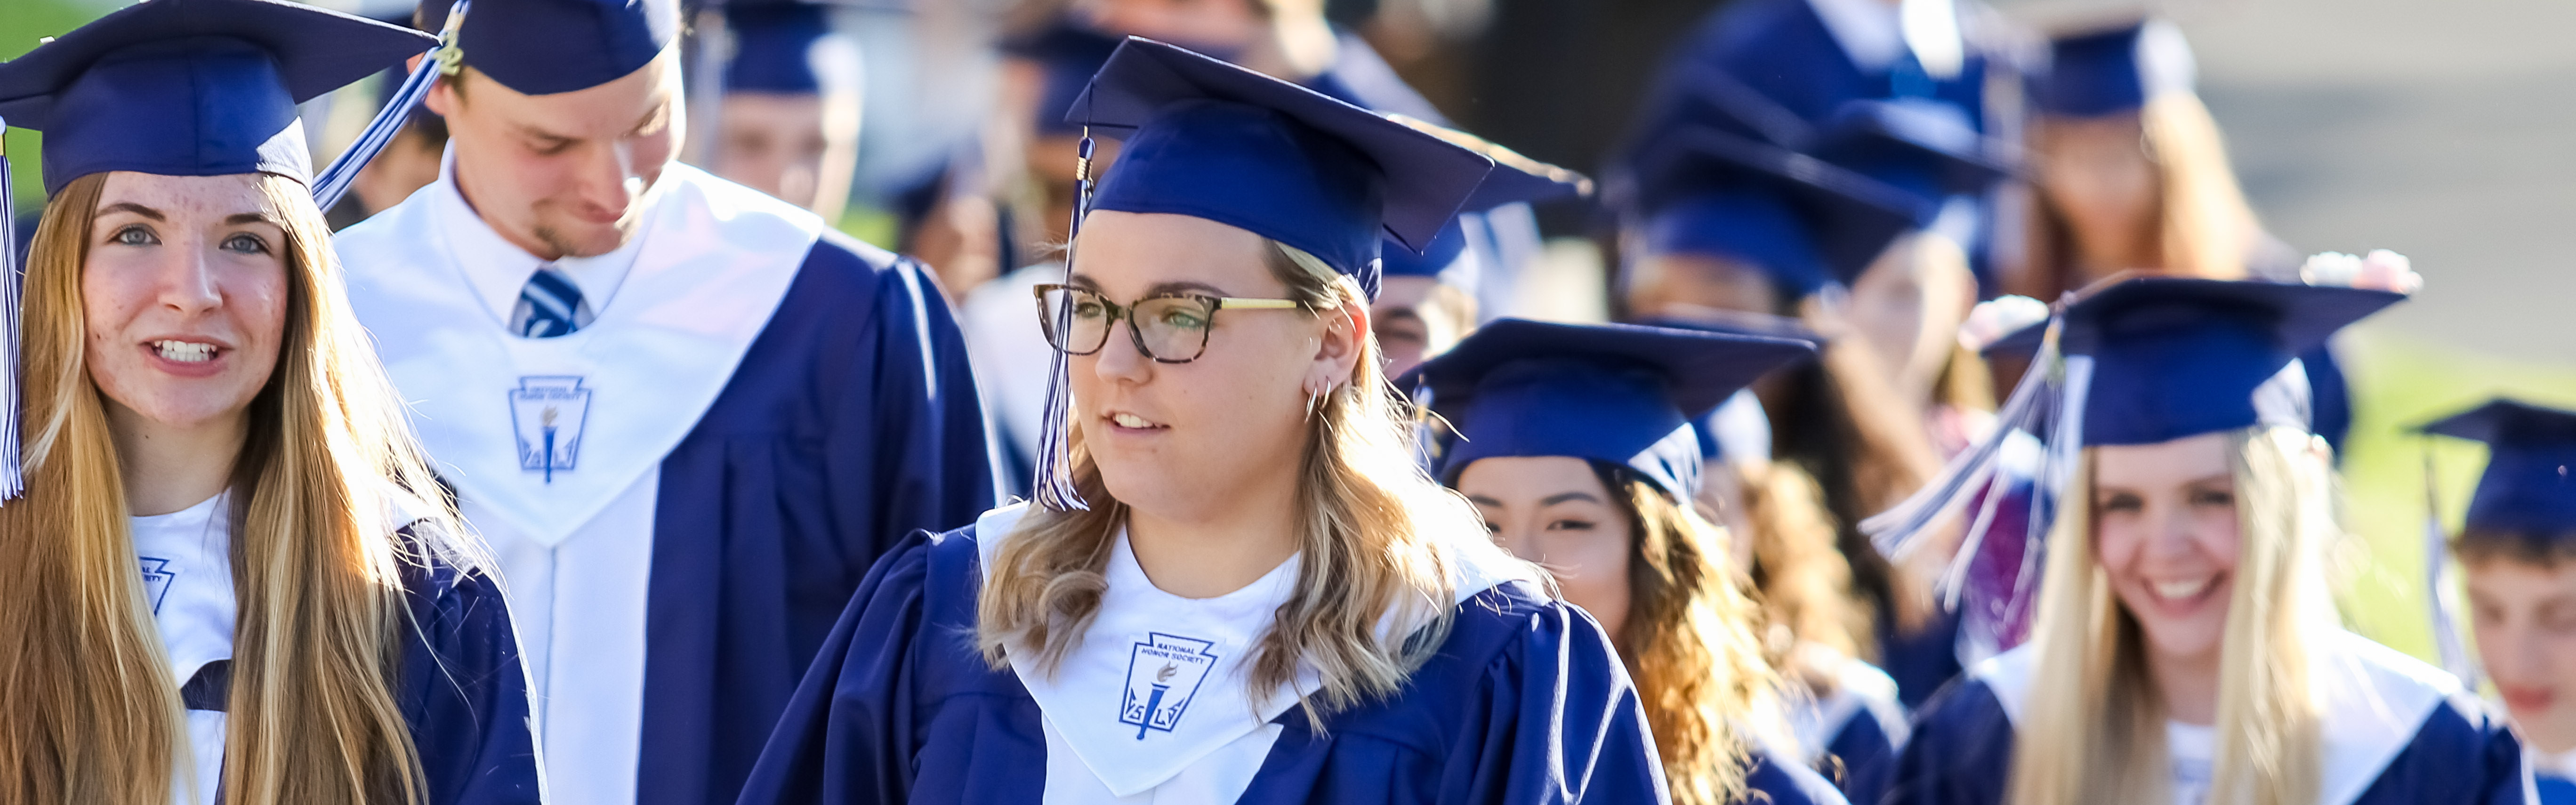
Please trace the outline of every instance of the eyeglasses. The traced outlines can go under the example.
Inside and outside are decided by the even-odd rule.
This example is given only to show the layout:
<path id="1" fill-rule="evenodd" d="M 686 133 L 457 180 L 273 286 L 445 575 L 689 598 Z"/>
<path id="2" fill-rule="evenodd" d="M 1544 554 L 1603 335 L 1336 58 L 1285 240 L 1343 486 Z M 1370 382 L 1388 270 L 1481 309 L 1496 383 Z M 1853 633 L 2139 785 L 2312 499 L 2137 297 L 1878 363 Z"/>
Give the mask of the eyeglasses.
<path id="1" fill-rule="evenodd" d="M 1115 322 L 1125 318 L 1133 342 L 1141 353 L 1160 363 L 1187 363 L 1204 353 L 1215 313 L 1224 309 L 1292 309 L 1304 306 L 1295 300 L 1219 297 L 1194 294 L 1163 294 L 1147 297 L 1122 307 L 1094 291 L 1061 284 L 1045 284 L 1034 287 L 1042 327 L 1051 346 L 1069 355 L 1091 355 L 1103 348 Z"/>

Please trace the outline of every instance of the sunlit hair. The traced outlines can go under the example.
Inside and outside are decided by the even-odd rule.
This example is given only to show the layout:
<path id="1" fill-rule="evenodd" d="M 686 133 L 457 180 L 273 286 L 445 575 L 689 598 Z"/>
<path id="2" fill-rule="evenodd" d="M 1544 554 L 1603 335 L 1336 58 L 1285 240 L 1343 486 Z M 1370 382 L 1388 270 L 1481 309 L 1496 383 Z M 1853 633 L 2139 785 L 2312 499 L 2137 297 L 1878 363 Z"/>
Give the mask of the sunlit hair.
<path id="1" fill-rule="evenodd" d="M 2322 759 L 2319 715 L 2308 691 L 2312 664 L 2322 661 L 2312 638 L 2335 628 L 2324 582 L 2321 555 L 2336 532 L 2331 474 L 2309 448 L 2314 437 L 2295 428 L 2258 427 L 2230 433 L 2227 441 L 2241 531 L 2241 546 L 2221 649 L 2216 760 L 2209 802 L 2217 804 L 2306 805 L 2318 797 Z M 2119 602 L 2096 559 L 2091 456 L 2088 450 L 2053 529 L 2031 647 L 2037 654 L 2023 719 L 2017 727 L 2008 801 L 2025 805 L 2081 802 L 2165 805 L 2171 801 L 2164 706 L 2146 668 L 2144 634 L 2134 617 Z"/>
<path id="2" fill-rule="evenodd" d="M 1761 609 L 1766 653 L 1777 667 L 1800 674 L 1801 681 L 1828 694 L 1835 679 L 1828 669 L 1793 669 L 1788 664 L 1800 646 L 1818 646 L 1844 657 L 1860 657 L 1864 646 L 1874 643 L 1871 613 L 1850 598 L 1851 569 L 1835 543 L 1836 533 L 1830 516 L 1822 509 L 1821 492 L 1811 477 L 1794 465 L 1771 462 L 1729 462 L 1725 465 L 1741 479 L 1743 515 L 1752 533 L 1734 537 L 1748 540 L 1753 564 L 1747 569 Z"/>
<path id="3" fill-rule="evenodd" d="M 1408 407 L 1383 378 L 1373 336 L 1354 333 L 1361 347 L 1350 381 L 1337 386 L 1303 427 L 1307 430 L 1295 505 L 1301 562 L 1294 593 L 1281 607 L 1250 662 L 1247 687 L 1257 694 L 1291 683 L 1302 663 L 1318 672 L 1322 686 L 1299 703 L 1317 727 L 1330 712 L 1393 694 L 1441 645 L 1447 634 L 1455 582 L 1448 571 L 1456 550 L 1492 550 L 1477 513 L 1463 498 L 1431 481 L 1416 464 Z M 1111 494 L 1075 426 L 1067 439 L 1075 486 L 1091 510 L 1059 512 L 1033 505 L 995 556 L 978 600 L 978 645 L 993 668 L 1007 668 L 1010 646 L 1027 647 L 1040 671 L 1052 674 L 1095 616 L 1107 586 L 1104 570 L 1127 508 Z M 1272 242 L 1265 253 L 1268 270 L 1311 315 L 1367 303 L 1358 286 L 1309 254 Z M 1395 627 L 1381 632 L 1381 616 L 1390 614 Z"/>
<path id="4" fill-rule="evenodd" d="M 2262 237 L 2260 222 L 2248 203 L 2227 157 L 2222 135 L 2209 110 L 2195 94 L 2176 92 L 2152 98 L 2138 111 L 2142 146 L 2155 165 L 2157 201 L 2157 242 L 2163 265 L 2151 267 L 2171 275 L 2219 279 L 2242 279 L 2248 275 L 2248 259 Z M 2010 291 L 2048 300 L 2084 284 L 2076 272 L 2073 239 L 2066 218 L 2043 193 L 2033 193 L 2030 206 L 2034 217 L 2027 254 L 2031 276 Z M 2035 148 L 2047 150 L 2051 136 L 2044 118 L 2034 130 Z"/>
<path id="5" fill-rule="evenodd" d="M 299 182 L 261 174 L 265 210 L 282 228 L 289 301 L 278 363 L 249 408 L 250 428 L 231 480 L 232 566 L 238 608 L 221 788 L 231 803 L 410 803 L 423 798 L 417 752 L 390 686 L 408 623 L 399 571 L 427 551 L 458 562 L 470 558 L 446 539 L 456 522 L 442 504 L 407 503 L 417 511 L 438 511 L 410 544 L 387 532 L 399 490 L 435 490 L 396 398 L 348 304 L 323 217 Z M 0 507 L 0 647 L 0 792 L 0 805 L 47 805 L 65 802 L 160 805 L 172 800 L 174 771 L 189 754 L 180 693 L 148 607 L 128 526 L 129 511 L 102 397 L 85 362 L 87 328 L 81 281 L 105 173 L 73 180 L 46 209 L 27 266 L 24 365 L 29 492 Z"/>
<path id="6" fill-rule="evenodd" d="M 1778 680 L 1754 631 L 1761 612 L 1744 591 L 1745 579 L 1727 564 L 1726 533 L 1625 467 L 1594 460 L 1590 466 L 1631 522 L 1630 609 L 1614 641 L 1632 676 L 1676 805 L 1710 805 L 1746 801 L 1745 773 L 1756 751 L 1751 728 L 1778 724 Z"/>
<path id="7" fill-rule="evenodd" d="M 1898 630 L 1911 633 L 1931 620 L 1933 600 L 1928 587 L 1878 554 L 1857 524 L 1868 515 L 1894 507 L 1938 475 L 1942 461 L 1921 413 L 1899 400 L 1874 349 L 1860 338 L 1844 337 L 1826 344 L 1817 363 L 1790 370 L 1787 405 L 1764 404 L 1774 415 L 1779 457 L 1816 480 L 1835 532 L 1835 544 L 1849 564 L 1853 605 L 1872 611 L 1889 611 Z M 1875 659 L 1876 640 L 1863 642 L 1864 658 Z"/>

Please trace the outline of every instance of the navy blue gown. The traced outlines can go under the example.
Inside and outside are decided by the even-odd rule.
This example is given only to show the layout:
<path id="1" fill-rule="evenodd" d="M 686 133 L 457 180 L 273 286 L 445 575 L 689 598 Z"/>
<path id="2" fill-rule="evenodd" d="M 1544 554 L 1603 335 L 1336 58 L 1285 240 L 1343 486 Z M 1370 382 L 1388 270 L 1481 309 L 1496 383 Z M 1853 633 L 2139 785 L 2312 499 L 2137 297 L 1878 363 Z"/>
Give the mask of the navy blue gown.
<path id="1" fill-rule="evenodd" d="M 537 805 L 541 800 L 525 673 L 503 595 L 490 578 L 477 571 L 461 571 L 440 561 L 404 566 L 405 601 L 414 628 L 406 629 L 401 670 L 393 692 L 411 730 L 422 766 L 430 805 Z"/>
<path id="2" fill-rule="evenodd" d="M 1294 707 L 1275 720 L 1282 731 L 1242 798 L 1243 803 L 1652 803 L 1666 797 L 1641 709 L 1604 632 L 1577 610 L 1507 583 L 1475 595 L 1457 607 L 1453 630 L 1441 650 L 1396 696 L 1333 714 L 1320 735 Z M 971 645 L 981 571 L 972 527 L 940 536 L 918 535 L 873 568 L 800 688 L 745 789 L 742 803 L 1034 803 L 1042 799 L 1047 761 L 1039 708 L 1013 672 L 989 667 Z"/>
<path id="3" fill-rule="evenodd" d="M 730 803 L 825 636 L 874 561 L 909 532 L 959 527 L 993 504 L 994 484 L 980 408 L 958 327 L 919 264 L 828 231 L 812 249 L 780 304 L 720 395 L 685 439 L 662 460 L 650 579 L 638 801 L 647 805 Z"/>
<path id="4" fill-rule="evenodd" d="M 2365 786 L 2350 798 L 2321 805 L 2398 805 L 2402 803 L 2478 803 L 2482 805 L 2509 805 L 2525 802 L 2520 745 L 2505 727 L 2465 697 L 2453 696 L 2438 703 Z M 2015 740 L 2014 722 L 1989 680 L 1972 675 L 1947 688 L 1924 709 L 1903 752 L 1885 800 L 1886 805 L 1997 805 L 2004 803 Z"/>

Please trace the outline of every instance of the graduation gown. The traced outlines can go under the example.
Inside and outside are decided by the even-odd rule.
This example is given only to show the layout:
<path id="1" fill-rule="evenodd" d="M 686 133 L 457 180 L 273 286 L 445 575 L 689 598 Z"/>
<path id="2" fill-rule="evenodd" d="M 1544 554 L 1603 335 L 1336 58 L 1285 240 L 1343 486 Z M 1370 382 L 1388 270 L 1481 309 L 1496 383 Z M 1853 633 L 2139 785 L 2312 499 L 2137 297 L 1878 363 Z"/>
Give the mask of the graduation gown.
<path id="1" fill-rule="evenodd" d="M 552 798 L 557 802 L 730 803 L 806 665 L 873 560 L 911 530 L 956 528 L 992 503 L 993 483 L 979 407 L 957 329 L 933 282 L 918 264 L 837 234 L 808 212 L 675 163 L 645 196 L 630 269 L 587 328 L 555 339 L 517 339 L 474 293 L 459 254 L 509 254 L 456 191 L 452 170 L 401 204 L 336 236 L 357 313 L 370 330 L 436 464 L 499 559 L 529 652 Z"/>
<path id="2" fill-rule="evenodd" d="M 2340 630 L 2326 641 L 2317 672 L 2323 746 L 2319 805 L 2389 805 L 2436 802 L 2499 805 L 2524 802 L 2529 787 L 2519 744 L 2506 728 L 2460 690 L 2457 680 L 2417 660 Z M 2035 654 L 2026 646 L 1988 660 L 1930 704 L 1917 721 L 1885 801 L 1890 805 L 1997 805 L 2009 785 L 2015 726 L 2030 684 Z"/>
<path id="3" fill-rule="evenodd" d="M 1904 744 L 1909 730 L 1895 683 L 1886 673 L 1862 661 L 1847 658 L 1834 669 L 1834 688 L 1830 695 L 1793 701 L 1788 719 L 1797 744 L 1793 757 L 1825 776 L 1850 802 L 1878 803 L 1894 772 L 1898 748 Z"/>
<path id="4" fill-rule="evenodd" d="M 1512 581 L 1484 589 L 1456 605 L 1454 626 L 1440 651 L 1393 697 L 1334 713 L 1318 733 L 1294 707 L 1269 722 L 1279 731 L 1239 803 L 1409 803 L 1660 802 L 1666 794 L 1639 704 L 1605 633 L 1579 611 Z M 1036 803 L 1044 798 L 1048 765 L 1045 716 L 1015 672 L 990 668 L 971 645 L 981 573 L 976 526 L 945 534 L 915 536 L 872 570 L 794 698 L 745 790 L 743 803 Z"/>

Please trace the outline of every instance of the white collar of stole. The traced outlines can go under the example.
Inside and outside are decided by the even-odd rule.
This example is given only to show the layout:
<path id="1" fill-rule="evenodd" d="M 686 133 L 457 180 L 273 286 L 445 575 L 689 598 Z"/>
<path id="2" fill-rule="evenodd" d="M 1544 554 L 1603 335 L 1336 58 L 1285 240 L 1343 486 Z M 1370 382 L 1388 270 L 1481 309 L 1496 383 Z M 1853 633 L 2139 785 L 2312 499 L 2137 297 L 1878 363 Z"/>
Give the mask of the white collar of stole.
<path id="1" fill-rule="evenodd" d="M 446 478 L 478 506 L 541 544 L 558 545 L 655 466 L 692 430 L 729 381 L 753 340 L 763 331 L 824 226 L 811 213 L 681 164 L 670 165 L 644 198 L 643 225 L 629 246 L 635 260 L 611 298 L 598 305 L 592 325 L 552 340 L 513 337 L 459 264 L 475 251 L 457 246 L 499 239 L 456 191 L 452 173 L 378 217 L 335 236 L 361 320 L 376 334 L 384 363 L 413 410 L 422 441 Z"/>

